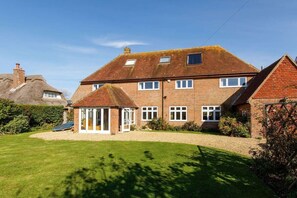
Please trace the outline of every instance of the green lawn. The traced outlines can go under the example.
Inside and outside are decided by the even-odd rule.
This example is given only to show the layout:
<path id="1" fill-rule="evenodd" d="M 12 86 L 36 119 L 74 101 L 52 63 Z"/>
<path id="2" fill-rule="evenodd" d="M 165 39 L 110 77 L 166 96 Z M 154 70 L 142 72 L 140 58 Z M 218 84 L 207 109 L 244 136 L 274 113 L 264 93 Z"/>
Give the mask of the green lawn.
<path id="1" fill-rule="evenodd" d="M 0 136 L 0 197 L 123 197 L 250 197 L 273 197 L 272 193 L 249 169 L 250 159 L 227 152 L 197 146 L 167 143 L 121 142 L 89 142 L 67 141 L 46 141 L 28 138 L 31 133 L 11 136 Z"/>

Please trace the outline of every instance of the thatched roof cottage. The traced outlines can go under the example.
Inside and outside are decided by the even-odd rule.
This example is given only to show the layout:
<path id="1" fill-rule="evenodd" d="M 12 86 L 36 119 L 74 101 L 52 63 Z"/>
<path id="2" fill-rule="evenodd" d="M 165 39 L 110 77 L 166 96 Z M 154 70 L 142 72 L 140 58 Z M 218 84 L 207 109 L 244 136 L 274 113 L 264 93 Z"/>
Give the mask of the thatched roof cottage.
<path id="1" fill-rule="evenodd" d="M 4 98 L 12 100 L 19 104 L 48 105 L 61 105 L 66 106 L 67 102 L 62 92 L 59 91 L 53 87 L 48 84 L 42 75 L 33 75 L 25 76 L 25 71 L 19 66 L 21 65 L 17 63 L 15 68 L 13 70 L 13 74 L 0 74 L 0 98 Z"/>

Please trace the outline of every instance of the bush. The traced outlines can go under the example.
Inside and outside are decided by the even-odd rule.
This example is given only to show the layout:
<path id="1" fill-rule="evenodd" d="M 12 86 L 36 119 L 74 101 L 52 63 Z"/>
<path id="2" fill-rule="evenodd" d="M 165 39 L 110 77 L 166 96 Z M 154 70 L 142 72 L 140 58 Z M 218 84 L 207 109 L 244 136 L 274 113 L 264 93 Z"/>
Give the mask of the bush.
<path id="1" fill-rule="evenodd" d="M 22 109 L 23 114 L 29 118 L 29 123 L 31 127 L 35 127 L 39 126 L 50 125 L 55 126 L 61 124 L 63 121 L 63 114 L 64 110 L 63 106 L 58 106 L 38 105 L 20 105 L 21 111 Z"/>
<path id="2" fill-rule="evenodd" d="M 20 114 L 20 110 L 19 106 L 14 103 L 14 102 L 7 99 L 0 99 L 0 125 L 2 125 L 2 126 L 6 124 L 10 121 L 16 116 Z"/>
<path id="3" fill-rule="evenodd" d="M 2 127 L 1 128 L 1 132 L 5 134 L 15 134 L 19 133 L 26 132 L 28 131 L 30 127 L 29 126 L 28 118 L 27 116 L 19 115 L 17 116 L 7 124 Z"/>
<path id="4" fill-rule="evenodd" d="M 252 167 L 256 174 L 261 178 L 278 193 L 279 197 L 297 197 L 297 127 L 297 106 L 291 107 L 289 105 L 282 109 L 279 107 L 275 108 L 271 108 L 271 112 L 269 112 L 270 118 L 268 123 L 268 119 L 263 119 L 263 123 L 266 129 L 267 143 L 262 145 L 262 149 L 257 149 L 251 150 L 252 157 L 253 161 Z M 290 112 L 286 111 L 289 110 Z"/>
<path id="5" fill-rule="evenodd" d="M 241 137 L 250 137 L 249 126 L 248 128 L 248 123 L 244 124 L 236 120 L 238 119 L 234 117 L 230 117 L 229 115 L 227 116 L 222 116 L 220 119 L 218 126 L 219 126 L 219 130 L 222 134 L 230 136 Z"/>
<path id="6" fill-rule="evenodd" d="M 237 123 L 236 118 L 227 116 L 229 117 L 222 116 L 219 121 L 219 122 L 218 126 L 221 133 L 225 135 L 231 136 L 232 132 L 232 131 L 234 128 L 236 124 Z"/>
<path id="7" fill-rule="evenodd" d="M 155 119 L 155 118 L 153 119 L 147 123 L 147 125 L 150 129 L 155 130 L 166 130 L 168 127 L 168 123 L 164 120 L 161 118 Z"/>
<path id="8" fill-rule="evenodd" d="M 202 131 L 202 128 L 197 124 L 193 121 L 188 121 L 190 122 L 186 122 L 182 127 L 181 126 L 182 130 L 191 131 L 199 132 Z"/>

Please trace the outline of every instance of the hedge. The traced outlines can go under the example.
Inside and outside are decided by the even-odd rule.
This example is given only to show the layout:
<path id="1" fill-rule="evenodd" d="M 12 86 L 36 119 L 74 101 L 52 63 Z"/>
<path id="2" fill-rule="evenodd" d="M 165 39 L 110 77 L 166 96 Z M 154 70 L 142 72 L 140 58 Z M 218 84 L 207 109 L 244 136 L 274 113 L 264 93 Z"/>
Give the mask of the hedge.
<path id="1" fill-rule="evenodd" d="M 63 106 L 56 106 L 38 105 L 19 105 L 21 109 L 23 115 L 27 116 L 29 119 L 29 125 L 32 127 L 47 125 L 49 124 L 54 126 L 62 123 L 63 121 Z"/>
<path id="2" fill-rule="evenodd" d="M 63 117 L 64 107 L 62 106 L 35 105 L 24 105 L 16 104 L 12 101 L 5 99 L 0 99 L 0 134 L 12 134 L 24 132 L 30 130 L 30 128 L 37 127 L 37 128 L 49 127 L 55 126 L 61 124 L 63 121 Z"/>

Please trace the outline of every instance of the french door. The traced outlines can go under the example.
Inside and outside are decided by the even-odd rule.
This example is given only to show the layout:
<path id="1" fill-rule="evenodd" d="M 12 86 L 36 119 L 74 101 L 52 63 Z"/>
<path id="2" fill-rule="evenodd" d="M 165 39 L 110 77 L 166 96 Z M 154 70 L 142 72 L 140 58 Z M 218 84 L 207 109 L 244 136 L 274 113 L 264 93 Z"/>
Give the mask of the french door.
<path id="1" fill-rule="evenodd" d="M 79 125 L 80 123 L 79 130 L 80 132 L 91 133 L 98 133 L 109 134 L 110 132 L 110 109 L 108 108 L 81 108 L 80 110 L 80 114 L 79 118 L 80 120 Z"/>
<path id="2" fill-rule="evenodd" d="M 129 108 L 123 108 L 122 111 L 122 130 L 123 132 L 127 132 L 130 131 L 131 122 L 130 113 L 131 109 Z"/>

